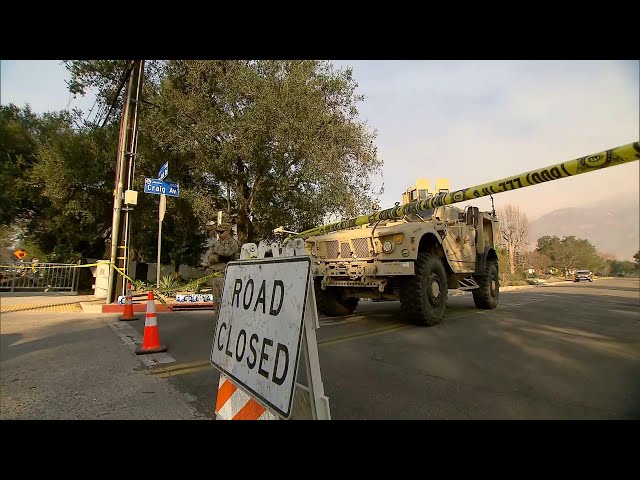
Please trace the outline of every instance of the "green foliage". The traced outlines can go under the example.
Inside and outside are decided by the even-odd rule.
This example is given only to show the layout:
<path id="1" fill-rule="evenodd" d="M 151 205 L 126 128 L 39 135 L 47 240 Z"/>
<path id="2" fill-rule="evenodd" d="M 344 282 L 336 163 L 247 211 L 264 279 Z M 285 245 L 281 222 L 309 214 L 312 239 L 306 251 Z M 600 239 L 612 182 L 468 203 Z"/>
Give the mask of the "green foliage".
<path id="1" fill-rule="evenodd" d="M 177 288 L 183 283 L 180 277 L 176 275 L 165 275 L 160 279 L 159 286 L 160 291 L 163 292 Z"/>
<path id="2" fill-rule="evenodd" d="M 137 164 L 138 175 L 134 182 L 135 190 L 143 191 L 144 177 L 155 177 L 160 166 L 166 161 L 170 161 L 169 180 L 178 182 L 180 186 L 180 198 L 168 197 L 166 214 L 163 222 L 162 233 L 161 263 L 177 265 L 185 264 L 197 266 L 206 249 L 207 233 L 205 229 L 206 222 L 212 218 L 197 214 L 197 203 L 201 201 L 205 202 L 217 193 L 216 189 L 201 190 L 198 194 L 188 187 L 194 184 L 188 167 L 188 159 L 157 148 L 150 148 L 150 140 L 141 134 L 140 147 L 141 155 Z M 132 258 L 138 261 L 155 262 L 157 258 L 157 248 L 159 195 L 138 194 L 138 203 L 132 216 L 132 233 L 131 238 Z"/>
<path id="3" fill-rule="evenodd" d="M 615 276 L 626 276 L 637 275 L 640 271 L 640 264 L 629 261 L 623 261 L 611 260 L 608 265 L 608 270 L 610 275 Z"/>
<path id="4" fill-rule="evenodd" d="M 43 122 L 51 132 L 49 140 L 38 148 L 38 163 L 34 166 L 30 181 L 30 187 L 39 191 L 49 204 L 47 208 L 30 219 L 28 230 L 30 237 L 37 240 L 43 249 L 51 250 L 57 245 L 64 245 L 66 249 L 77 252 L 88 257 L 102 257 L 104 253 L 104 242 L 108 238 L 111 225 L 113 198 L 114 160 L 116 153 L 117 130 L 113 128 L 74 130 L 70 118 L 44 116 Z"/>
<path id="5" fill-rule="evenodd" d="M 635 254 L 634 255 L 634 260 L 635 258 L 636 263 L 640 264 L 640 251 L 639 251 Z"/>
<path id="6" fill-rule="evenodd" d="M 82 255 L 80 253 L 71 251 L 69 245 L 63 245 L 56 245 L 50 253 L 46 255 L 43 261 L 55 263 L 77 263 L 82 260 Z"/>
<path id="7" fill-rule="evenodd" d="M 509 262 L 509 255 L 508 250 L 504 247 L 497 247 L 496 251 L 498 258 L 498 263 L 499 279 L 502 285 L 507 282 L 507 278 L 509 274 L 510 269 Z"/>
<path id="8" fill-rule="evenodd" d="M 593 271 L 598 271 L 605 267 L 606 262 L 598 254 L 595 247 L 587 240 L 569 236 L 561 239 L 556 236 L 544 236 L 538 239 L 536 251 L 547 256 L 551 259 L 552 265 L 557 268 L 563 273 L 573 269 L 589 269 Z"/>
<path id="9" fill-rule="evenodd" d="M 8 226 L 17 218 L 29 214 L 37 205 L 37 194 L 31 191 L 27 182 L 32 168 L 37 162 L 38 132 L 38 118 L 27 105 L 23 110 L 12 104 L 6 106 L 0 106 L 0 225 Z"/>
<path id="10" fill-rule="evenodd" d="M 146 281 L 137 279 L 132 282 L 133 289 L 136 291 L 140 291 L 142 292 L 151 290 L 155 288 L 155 283 L 153 283 L 149 281 Z"/>
<path id="11" fill-rule="evenodd" d="M 373 142 L 376 134 L 358 119 L 356 104 L 362 100 L 350 70 L 335 71 L 330 63 L 319 61 L 147 61 L 143 96 L 148 102 L 141 109 L 135 187 L 141 192 L 143 177 L 155 177 L 158 167 L 168 159 L 170 166 L 169 180 L 180 182 L 180 199 L 169 199 L 163 228 L 162 261 L 166 263 L 198 265 L 208 236 L 204 226 L 220 208 L 237 221 L 240 242 L 270 237 L 272 229 L 282 224 L 296 231 L 320 224 L 326 215 L 351 216 L 373 209 L 377 192 L 372 191 L 371 180 L 382 165 Z M 110 238 L 120 102 L 116 103 L 108 125 L 99 129 L 77 123 L 73 115 L 63 112 L 34 115 L 28 108 L 0 107 L 0 222 L 5 225 L 24 219 L 26 239 L 57 259 L 74 253 L 95 258 L 104 257 L 105 240 Z M 73 94 L 83 95 L 89 89 L 96 91 L 102 108 L 111 104 L 127 62 L 112 60 L 65 61 L 72 77 L 68 87 Z M 138 195 L 139 203 L 131 215 L 131 258 L 140 261 L 156 261 L 158 196 Z"/>
<path id="12" fill-rule="evenodd" d="M 499 280 L 501 286 L 524 285 L 528 283 L 526 280 L 526 273 L 522 268 L 517 268 L 514 273 L 510 273 L 510 268 L 509 253 L 507 248 L 503 246 L 496 247 L 496 252 L 498 256 Z"/>
<path id="13" fill-rule="evenodd" d="M 237 215 L 240 243 L 270 236 L 272 229 L 281 224 L 294 229 L 302 229 L 317 225 L 328 212 L 348 216 L 372 209 L 371 178 L 381 167 L 373 141 L 375 134 L 367 131 L 366 125 L 358 121 L 355 105 L 362 98 L 354 94 L 356 85 L 349 70 L 334 72 L 329 63 L 314 61 L 171 61 L 166 63 L 164 74 L 152 101 L 161 107 L 150 111 L 143 121 L 158 146 L 190 160 L 184 167 L 193 182 L 189 187 L 195 192 L 220 189 L 221 195 L 209 197 L 209 205 L 197 205 L 196 214 L 209 219 L 218 207 L 232 208 L 227 213 Z"/>
<path id="14" fill-rule="evenodd" d="M 47 261 L 47 254 L 36 244 L 29 241 L 20 241 L 19 243 L 20 247 L 25 249 L 28 253 L 27 257 L 25 257 L 25 261 L 30 261 L 33 257 L 40 259 L 40 261 Z M 76 255 L 70 263 L 74 263 L 78 259 Z"/>
<path id="15" fill-rule="evenodd" d="M 118 124 L 121 116 L 122 101 L 123 95 L 116 97 L 118 87 L 123 79 L 123 75 L 129 63 L 127 60 L 68 60 L 63 62 L 70 75 L 70 79 L 67 83 L 70 94 L 83 96 L 90 90 L 95 95 L 98 102 L 105 112 L 113 105 L 108 123 Z M 144 90 L 150 90 L 158 80 L 163 61 L 145 61 Z M 97 118 L 101 121 L 105 118 Z"/>

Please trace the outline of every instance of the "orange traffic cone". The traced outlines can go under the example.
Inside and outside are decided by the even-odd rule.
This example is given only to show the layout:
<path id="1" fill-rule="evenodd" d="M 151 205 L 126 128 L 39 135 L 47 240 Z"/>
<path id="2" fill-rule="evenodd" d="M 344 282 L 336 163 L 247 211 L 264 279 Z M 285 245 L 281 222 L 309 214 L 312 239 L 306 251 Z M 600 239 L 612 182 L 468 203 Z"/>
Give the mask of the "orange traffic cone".
<path id="1" fill-rule="evenodd" d="M 127 287 L 126 298 L 124 307 L 123 312 L 123 316 L 119 317 L 119 321 L 130 321 L 139 319 L 134 315 L 133 308 L 131 290 L 131 284 L 127 282 Z"/>
<path id="2" fill-rule="evenodd" d="M 151 290 L 148 295 L 144 332 L 142 345 L 135 350 L 135 354 L 142 354 L 163 352 L 167 350 L 166 346 L 160 345 L 159 333 L 156 314 L 154 295 Z"/>

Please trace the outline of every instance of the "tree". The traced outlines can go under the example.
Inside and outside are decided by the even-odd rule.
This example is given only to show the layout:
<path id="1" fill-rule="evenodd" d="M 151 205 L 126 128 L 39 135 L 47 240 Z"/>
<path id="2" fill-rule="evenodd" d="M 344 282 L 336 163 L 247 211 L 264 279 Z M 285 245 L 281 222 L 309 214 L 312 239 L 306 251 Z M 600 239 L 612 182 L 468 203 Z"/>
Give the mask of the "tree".
<path id="1" fill-rule="evenodd" d="M 635 254 L 633 255 L 635 256 L 633 256 L 636 262 L 636 263 L 640 264 L 640 250 Z"/>
<path id="2" fill-rule="evenodd" d="M 170 180 L 180 181 L 180 201 L 169 202 L 185 214 L 172 216 L 163 227 L 168 242 L 180 242 L 167 248 L 163 238 L 163 252 L 183 252 L 179 255 L 197 256 L 207 221 L 214 219 L 216 210 L 223 209 L 227 217 L 237 219 L 240 242 L 270 237 L 272 229 L 280 225 L 299 230 L 317 225 L 328 214 L 349 216 L 372 210 L 377 192 L 372 192 L 371 179 L 381 167 L 373 141 L 376 135 L 357 119 L 356 104 L 363 98 L 355 94 L 356 85 L 350 70 L 335 71 L 327 61 L 180 61 L 146 62 L 135 183 L 141 185 L 143 174 L 154 177 L 160 164 L 170 160 Z M 96 90 L 103 112 L 111 105 L 126 65 L 123 61 L 66 61 L 72 78 L 69 84 L 71 93 L 82 94 L 89 88 Z M 152 244 L 152 227 L 143 220 L 132 237 L 133 252 L 143 258 L 156 249 Z M 136 208 L 136 218 L 146 209 L 158 211 L 152 199 L 143 199 Z M 110 121 L 119 116 L 120 103 L 116 102 Z M 173 227 L 168 223 L 179 219 L 180 223 Z M 157 215 L 144 215 L 155 220 L 157 226 Z"/>
<path id="3" fill-rule="evenodd" d="M 497 247 L 496 251 L 498 258 L 499 279 L 501 285 L 505 286 L 509 284 L 512 276 L 508 272 L 508 268 L 510 263 L 510 259 L 508 250 L 503 247 Z"/>
<path id="4" fill-rule="evenodd" d="M 5 106 L 0 106 L 0 225 L 8 226 L 19 218 L 27 215 L 34 210 L 37 199 L 37 193 L 30 190 L 27 180 L 33 167 L 37 162 L 38 131 L 39 127 L 38 117 L 27 106 L 21 109 L 12 104 Z"/>
<path id="5" fill-rule="evenodd" d="M 549 256 L 538 251 L 534 250 L 535 251 L 526 252 L 524 255 L 526 265 L 531 267 L 535 269 L 537 273 L 548 273 L 549 268 L 552 264 L 552 260 Z"/>
<path id="6" fill-rule="evenodd" d="M 583 268 L 597 271 L 603 268 L 605 264 L 603 260 L 598 254 L 595 247 L 587 240 L 569 236 L 561 239 L 556 236 L 544 236 L 538 239 L 537 247 L 537 251 L 550 257 L 554 267 L 559 268 L 565 275 L 571 270 L 578 268 Z"/>
<path id="7" fill-rule="evenodd" d="M 611 275 L 616 276 L 627 276 L 632 274 L 638 271 L 637 264 L 630 261 L 620 261 L 614 260 L 609 263 L 609 271 Z"/>
<path id="8" fill-rule="evenodd" d="M 192 165 L 193 155 L 189 152 L 182 154 L 163 148 L 148 135 L 146 128 L 151 122 L 147 114 L 158 106 L 148 102 L 146 98 L 152 97 L 160 78 L 162 61 L 146 61 L 145 66 L 143 97 L 140 113 L 141 127 L 139 131 L 134 187 L 137 191 L 142 192 L 145 177 L 155 178 L 159 167 L 168 160 L 171 165 L 168 180 L 180 182 L 180 198 L 168 198 L 166 215 L 163 224 L 161 263 L 174 263 L 176 271 L 182 263 L 197 266 L 205 248 L 207 234 L 204 230 L 204 223 L 212 217 L 212 212 L 198 215 L 194 210 L 194 206 L 210 205 L 210 199 L 220 197 L 219 188 L 210 182 L 205 185 L 195 185 L 192 175 L 202 173 Z M 113 106 L 106 128 L 115 128 L 121 115 L 122 97 L 116 98 L 117 87 L 122 84 L 128 61 L 110 60 L 65 61 L 71 76 L 69 87 L 71 93 L 83 95 L 89 88 L 95 92 L 102 113 L 99 120 L 104 120 L 107 111 Z M 158 203 L 159 195 L 138 195 L 138 204 L 130 215 L 131 227 L 130 260 L 152 262 L 157 260 Z M 113 184 L 114 172 L 111 166 L 108 183 Z M 114 138 L 114 153 L 110 161 L 114 166 L 116 138 Z M 111 212 L 107 217 L 109 223 L 108 234 L 110 235 Z M 95 127 L 95 124 L 85 124 L 85 127 Z M 112 196 L 109 205 L 113 202 Z"/>
<path id="9" fill-rule="evenodd" d="M 509 261 L 510 273 L 515 273 L 515 263 L 516 255 L 522 253 L 527 243 L 528 233 L 528 220 L 526 214 L 517 207 L 512 205 L 506 205 L 505 207 L 497 209 L 497 215 L 499 220 L 501 237 L 509 253 Z"/>
<path id="10" fill-rule="evenodd" d="M 23 109 L 10 105 L 0 108 L 0 156 L 2 164 L 0 193 L 2 204 L 0 223 L 14 226 L 22 244 L 30 244 L 30 250 L 34 252 L 38 249 L 48 254 L 57 246 L 66 245 L 62 250 L 83 253 L 91 253 L 95 237 L 94 229 L 87 225 L 87 218 L 92 216 L 92 209 L 100 208 L 102 202 L 94 196 L 98 190 L 93 182 L 100 182 L 104 174 L 104 165 L 90 167 L 95 160 L 89 133 L 72 129 L 74 115 L 67 112 L 51 112 L 40 116 L 32 113 L 28 106 Z M 110 196 L 112 187 L 107 185 L 106 192 Z M 97 135 L 105 135 L 103 131 Z"/>
<path id="11" fill-rule="evenodd" d="M 330 63 L 317 61 L 195 61 L 168 61 L 158 89 L 151 101 L 160 107 L 149 112 L 145 126 L 159 147 L 193 158 L 187 170 L 193 173 L 194 189 L 220 187 L 226 201 L 225 208 L 229 216 L 236 216 L 240 243 L 271 236 L 272 229 L 280 225 L 299 230 L 317 225 L 329 213 L 350 217 L 371 210 L 374 202 L 370 180 L 382 165 L 373 142 L 375 137 L 357 117 L 356 103 L 363 99 L 354 93 L 356 86 L 350 70 L 334 71 Z M 207 209 L 211 213 L 215 208 L 211 204 Z"/>
<path id="12" fill-rule="evenodd" d="M 76 123 L 86 126 L 96 126 L 111 123 L 118 124 L 120 120 L 123 96 L 118 94 L 118 88 L 124 85 L 130 61 L 124 60 L 104 60 L 67 60 L 63 62 L 70 75 L 70 79 L 67 83 L 69 91 L 74 97 L 78 95 L 84 96 L 90 89 L 95 95 L 98 108 L 95 108 L 96 112 L 92 119 L 88 117 L 82 121 Z M 164 61 L 145 61 L 144 76 L 144 90 L 153 89 L 159 80 L 159 77 Z"/>
<path id="13" fill-rule="evenodd" d="M 44 251 L 51 252 L 56 246 L 62 251 L 75 252 L 87 257 L 101 258 L 104 253 L 105 241 L 110 235 L 112 214 L 117 132 L 115 125 L 102 129 L 74 129 L 72 118 L 64 112 L 44 114 L 41 120 L 41 129 L 46 132 L 37 150 L 38 160 L 29 179 L 29 188 L 39 192 L 47 202 L 47 206 L 30 217 L 27 228 L 28 236 L 39 244 Z"/>

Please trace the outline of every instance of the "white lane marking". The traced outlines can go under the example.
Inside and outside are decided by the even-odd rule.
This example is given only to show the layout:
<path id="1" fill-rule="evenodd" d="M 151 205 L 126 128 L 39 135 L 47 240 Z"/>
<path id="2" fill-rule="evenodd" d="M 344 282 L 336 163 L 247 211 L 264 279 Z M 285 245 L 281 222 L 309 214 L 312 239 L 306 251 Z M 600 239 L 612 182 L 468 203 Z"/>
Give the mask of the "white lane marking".
<path id="1" fill-rule="evenodd" d="M 136 330 L 125 322 L 115 322 L 108 325 L 114 332 L 129 348 L 133 353 L 137 346 L 142 344 L 142 339 Z M 165 352 L 160 352 L 160 353 L 140 355 L 136 355 L 137 358 L 148 367 L 153 367 L 159 364 L 163 364 L 176 362 L 175 359 Z"/>
<path id="2" fill-rule="evenodd" d="M 320 321 L 320 325 L 323 326 L 335 325 L 355 322 L 361 320 L 364 315 L 363 314 L 359 314 L 358 316 L 353 318 L 349 318 L 345 320 L 340 321 L 336 321 L 324 320 Z"/>
<path id="3" fill-rule="evenodd" d="M 499 305 L 498 308 L 507 308 L 515 306 L 519 306 L 543 301 L 543 299 L 538 299 L 536 300 L 532 300 L 525 302 L 520 302 L 522 303 L 503 305 Z"/>

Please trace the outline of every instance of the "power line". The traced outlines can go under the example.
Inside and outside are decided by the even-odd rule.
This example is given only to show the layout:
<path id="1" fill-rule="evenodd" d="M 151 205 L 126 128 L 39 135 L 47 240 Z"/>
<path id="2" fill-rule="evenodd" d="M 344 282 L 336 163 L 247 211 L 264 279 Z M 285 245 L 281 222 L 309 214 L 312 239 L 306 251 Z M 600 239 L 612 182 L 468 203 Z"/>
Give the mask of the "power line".
<path id="1" fill-rule="evenodd" d="M 104 127 L 109 116 L 117 101 L 117 99 L 122 89 L 133 69 L 134 65 L 134 61 L 129 61 L 124 71 L 116 88 L 112 94 L 112 100 L 108 111 L 102 123 L 101 127 Z"/>

